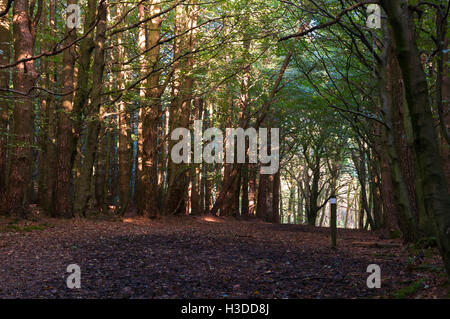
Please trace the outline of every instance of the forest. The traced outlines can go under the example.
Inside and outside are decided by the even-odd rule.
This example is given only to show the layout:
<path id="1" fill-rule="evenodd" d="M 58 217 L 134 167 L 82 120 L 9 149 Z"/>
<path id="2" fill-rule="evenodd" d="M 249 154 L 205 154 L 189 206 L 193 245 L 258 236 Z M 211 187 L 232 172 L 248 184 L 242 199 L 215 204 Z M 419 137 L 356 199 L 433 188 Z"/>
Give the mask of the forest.
<path id="1" fill-rule="evenodd" d="M 0 298 L 230 298 L 326 298 L 385 297 L 450 298 L 450 133 L 449 20 L 450 0 L 91 0 L 0 0 L 0 255 Z M 370 290 L 368 265 L 381 265 L 381 288 Z M 66 280 L 69 263 L 81 268 L 81 286 L 70 287 Z M 38 269 L 45 269 L 32 281 L 29 276 Z"/>

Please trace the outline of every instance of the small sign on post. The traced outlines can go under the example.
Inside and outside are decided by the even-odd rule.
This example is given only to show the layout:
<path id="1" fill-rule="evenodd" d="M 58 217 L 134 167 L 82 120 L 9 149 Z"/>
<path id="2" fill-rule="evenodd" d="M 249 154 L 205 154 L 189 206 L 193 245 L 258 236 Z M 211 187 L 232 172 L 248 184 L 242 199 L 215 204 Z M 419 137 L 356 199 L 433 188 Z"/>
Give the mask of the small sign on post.
<path id="1" fill-rule="evenodd" d="M 334 192 L 331 196 L 330 201 L 331 211 L 330 222 L 331 242 L 331 247 L 332 249 L 336 249 L 336 244 L 337 224 L 337 200 L 335 195 Z"/>

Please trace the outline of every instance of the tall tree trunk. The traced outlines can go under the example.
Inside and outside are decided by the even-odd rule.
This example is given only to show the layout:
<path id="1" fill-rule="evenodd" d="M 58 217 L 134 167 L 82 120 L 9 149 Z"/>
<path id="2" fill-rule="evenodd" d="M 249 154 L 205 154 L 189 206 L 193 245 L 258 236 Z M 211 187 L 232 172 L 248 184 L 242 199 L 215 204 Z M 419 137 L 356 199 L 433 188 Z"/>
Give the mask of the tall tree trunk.
<path id="1" fill-rule="evenodd" d="M 73 215 L 73 209 L 71 192 L 73 181 L 73 170 L 77 153 L 78 155 L 82 151 L 76 148 L 81 144 L 79 140 L 81 133 L 81 113 L 88 98 L 89 93 L 88 86 L 88 78 L 90 66 L 90 59 L 93 46 L 93 32 L 90 32 L 85 38 L 80 41 L 80 62 L 77 71 L 77 89 L 74 97 L 70 94 L 64 97 L 62 101 L 63 107 L 63 112 L 59 112 L 58 118 L 62 118 L 63 122 L 58 124 L 57 141 L 55 148 L 55 156 L 57 160 L 54 193 L 55 195 L 53 213 L 56 216 L 62 216 L 69 217 Z M 63 84 L 67 85 L 67 89 L 73 90 L 74 54 L 75 54 L 74 47 L 64 51 L 64 62 L 67 66 L 63 71 Z M 84 31 L 86 32 L 94 26 L 96 13 L 96 0 L 89 0 L 86 14 Z M 71 30 L 67 26 L 67 36 L 66 43 L 72 42 L 76 34 L 75 30 Z M 53 21 L 52 27 L 53 31 L 56 27 Z M 69 3 L 76 3 L 76 1 L 69 1 Z M 53 114 L 49 114 L 50 121 Z M 54 192 L 50 188 L 48 192 Z M 66 113 L 71 109 L 71 113 Z"/>
<path id="2" fill-rule="evenodd" d="M 382 145 L 386 143 L 381 141 L 380 145 L 377 145 L 378 154 L 380 154 L 380 158 L 381 184 L 381 193 L 383 212 L 385 220 L 386 227 L 388 227 L 390 233 L 392 236 L 397 228 L 397 223 L 398 209 L 395 202 L 394 196 L 393 181 L 389 159 L 389 155 L 387 149 Z M 386 133 L 383 127 L 381 131 L 381 140 L 386 140 Z"/>
<path id="3" fill-rule="evenodd" d="M 319 193 L 320 171 L 320 159 L 319 155 L 315 155 L 314 163 L 314 167 L 311 168 L 313 172 L 311 181 L 308 180 L 307 183 L 312 182 L 308 192 L 308 202 L 306 210 L 307 216 L 307 220 L 309 225 L 314 226 L 316 225 L 317 216 L 320 209 L 318 206 L 318 202 L 320 193 Z"/>
<path id="4" fill-rule="evenodd" d="M 205 211 L 209 211 L 212 209 L 213 205 L 213 182 L 212 178 L 213 164 L 205 163 L 202 165 L 203 169 L 203 173 L 202 177 L 204 180 L 204 189 L 205 195 L 204 193 L 205 203 Z M 204 128 L 205 130 L 211 127 L 211 117 L 212 113 L 210 109 L 206 108 L 204 113 L 205 117 L 204 123 L 205 127 Z"/>
<path id="5" fill-rule="evenodd" d="M 57 144 L 57 177 L 55 187 L 55 193 L 59 195 L 55 199 L 54 216 L 68 218 L 73 216 L 72 202 L 69 196 L 71 187 L 72 178 L 71 153 L 74 147 L 74 141 L 72 133 L 74 127 L 72 119 L 73 105 L 73 93 L 63 95 L 61 102 L 62 106 L 58 113 Z M 63 69 L 62 78 L 64 90 L 66 93 L 73 91 L 74 87 L 75 46 L 72 46 L 64 51 L 63 62 Z M 72 43 L 77 37 L 75 28 L 70 28 L 67 24 L 66 31 L 67 35 L 66 40 L 66 44 Z M 76 4 L 77 0 L 68 0 L 67 5 Z"/>
<path id="6" fill-rule="evenodd" d="M 348 223 L 348 219 L 350 210 L 352 205 L 352 201 L 351 198 L 350 198 L 353 185 L 353 178 L 348 185 L 347 188 L 346 208 L 344 223 L 344 227 L 346 230 Z"/>
<path id="7" fill-rule="evenodd" d="M 400 162 L 395 135 L 399 135 L 394 130 L 399 127 L 394 125 L 394 106 L 402 103 L 401 96 L 398 91 L 402 89 L 398 73 L 394 72 L 395 68 L 395 62 L 393 61 L 393 45 L 391 42 L 390 32 L 385 27 L 384 31 L 385 39 L 385 47 L 383 51 L 383 58 L 380 64 L 379 78 L 378 78 L 383 117 L 386 124 L 382 129 L 381 140 L 381 156 L 385 158 L 384 165 L 390 166 L 390 176 L 392 183 L 392 194 L 396 209 L 391 211 L 393 214 L 398 212 L 398 225 L 402 232 L 404 242 L 413 242 L 417 237 L 417 225 L 416 221 L 409 197 L 408 190 L 404 178 Z M 385 181 L 389 182 L 389 176 L 385 173 Z M 390 158 L 388 163 L 387 157 Z"/>
<path id="8" fill-rule="evenodd" d="M 295 189 L 294 187 L 290 187 L 289 190 L 288 208 L 288 216 L 287 221 L 290 225 L 291 221 L 291 217 L 293 214 L 293 210 L 295 194 Z M 294 222 L 295 224 L 295 220 L 294 218 Z"/>
<path id="9" fill-rule="evenodd" d="M 153 218 L 158 216 L 160 212 L 158 205 L 159 194 L 157 168 L 158 168 L 158 125 L 160 118 L 160 112 L 161 104 L 159 99 L 160 95 L 159 79 L 160 73 L 156 69 L 158 68 L 160 47 L 158 43 L 160 36 L 160 27 L 162 22 L 162 18 L 155 18 L 150 21 L 146 39 L 146 47 L 149 51 L 145 57 L 146 61 L 144 63 L 146 72 L 151 74 L 147 79 L 145 83 L 145 96 L 148 104 L 141 109 L 142 125 L 142 161 L 141 168 L 142 172 L 140 176 L 139 185 L 142 189 L 138 192 L 142 198 L 138 199 L 138 207 L 140 214 Z M 154 0 L 150 6 L 149 12 L 150 16 L 161 12 L 161 5 L 159 1 Z M 140 6 L 141 17 L 143 16 L 142 9 Z"/>
<path id="10" fill-rule="evenodd" d="M 271 221 L 273 223 L 280 223 L 280 195 L 281 179 L 280 172 L 278 169 L 278 172 L 274 174 L 273 181 L 273 201 Z"/>
<path id="11" fill-rule="evenodd" d="M 249 164 L 248 167 L 248 197 L 249 215 L 251 216 L 255 216 L 256 212 L 256 165 L 252 164 Z"/>
<path id="12" fill-rule="evenodd" d="M 8 142 L 8 112 L 9 104 L 7 100 L 2 98 L 1 97 L 5 93 L 0 93 L 0 199 L 2 198 L 6 189 L 7 175 L 7 164 Z M 11 53 L 11 39 L 9 18 L 9 14 L 7 14 L 0 18 L 0 50 L 3 54 L 0 54 L 0 64 L 6 65 L 10 63 Z M 11 69 L 0 69 L 0 88 L 4 89 L 9 88 Z M 7 0 L 0 0 L 0 12 L 6 9 Z"/>
<path id="13" fill-rule="evenodd" d="M 305 220 L 304 215 L 303 198 L 301 194 L 301 183 L 299 182 L 297 182 L 297 210 L 298 222 L 303 224 Z"/>
<path id="14" fill-rule="evenodd" d="M 367 172 L 366 163 L 366 153 L 361 143 L 359 143 L 359 158 L 352 150 L 352 156 L 355 167 L 357 171 L 358 178 L 361 186 L 361 209 L 362 207 L 361 214 L 366 213 L 367 219 L 366 218 L 367 224 L 371 226 L 371 229 L 375 229 L 376 225 L 374 224 L 369 205 L 367 197 L 366 182 L 366 170 Z M 363 219 L 363 217 L 359 217 L 362 219 Z"/>
<path id="15" fill-rule="evenodd" d="M 139 90 L 140 100 L 139 99 L 140 107 L 137 112 L 136 135 L 137 135 L 136 148 L 135 170 L 134 203 L 138 209 L 138 214 L 143 203 L 142 201 L 144 197 L 141 193 L 143 189 L 140 180 L 144 178 L 142 175 L 143 161 L 142 157 L 143 151 L 143 125 L 142 121 L 143 113 L 146 97 L 146 85 L 147 81 L 145 78 L 142 82 L 143 88 Z M 139 26 L 138 37 L 138 46 L 140 52 L 144 52 L 148 49 L 147 40 L 148 37 L 147 32 L 147 23 L 143 23 Z M 143 77 L 148 71 L 147 55 L 141 54 L 139 62 L 141 69 L 140 76 Z M 140 21 L 144 20 L 146 16 L 146 10 L 144 4 L 139 4 L 138 9 L 138 17 Z"/>
<path id="16" fill-rule="evenodd" d="M 256 212 L 256 217 L 260 219 L 264 220 L 268 210 L 267 203 L 266 199 L 268 195 L 268 191 L 269 175 L 265 174 L 260 174 L 259 176 L 258 191 L 257 199 Z"/>
<path id="17" fill-rule="evenodd" d="M 436 227 L 439 246 L 447 272 L 450 276 L 450 197 L 448 192 L 443 191 L 448 189 L 442 163 L 437 144 L 437 139 L 431 110 L 426 78 L 420 59 L 416 43 L 413 23 L 406 0 L 394 1 L 382 0 L 381 3 L 387 14 L 396 42 L 396 52 L 403 76 L 408 107 L 411 118 L 414 141 L 414 146 L 422 179 L 425 207 L 427 212 L 432 212 Z"/>
<path id="18" fill-rule="evenodd" d="M 187 6 L 182 5 L 176 8 L 176 34 L 180 36 L 175 40 L 174 47 L 174 55 L 175 59 L 179 58 L 177 69 L 173 86 L 173 95 L 174 99 L 170 108 L 169 126 L 172 131 L 178 128 L 189 128 L 189 122 L 191 110 L 192 91 L 194 82 L 192 71 L 194 61 L 191 53 L 195 48 L 196 29 L 192 29 L 197 25 L 198 9 L 195 0 L 191 0 Z M 188 182 L 187 173 L 189 169 L 187 163 L 177 164 L 169 158 L 168 167 L 168 187 L 164 207 L 165 215 L 180 215 L 186 213 L 186 196 L 188 188 Z M 172 148 L 176 143 L 172 139 L 169 143 L 168 157 L 170 156 Z M 184 52 L 185 56 L 181 57 Z"/>
<path id="19" fill-rule="evenodd" d="M 97 4 L 99 7 L 105 0 L 101 0 L 99 5 L 98 0 L 87 0 L 87 9 L 84 16 L 85 20 L 83 33 L 88 35 L 79 41 L 79 55 L 77 73 L 77 87 L 74 98 L 73 106 L 74 134 L 74 141 L 73 145 L 71 166 L 73 168 L 76 163 L 76 156 L 81 154 L 79 139 L 81 138 L 83 129 L 83 114 L 87 114 L 87 106 L 90 93 L 89 79 L 91 67 L 91 59 L 93 51 L 95 47 L 94 39 L 95 35 L 94 29 L 97 16 Z M 80 169 L 79 165 L 76 169 Z M 63 196 L 67 196 L 65 193 Z"/>
<path id="20" fill-rule="evenodd" d="M 42 208 L 48 215 L 53 215 L 54 211 L 55 190 L 57 159 L 56 147 L 57 127 L 57 116 L 55 104 L 56 100 L 53 95 L 48 95 L 43 99 L 41 107 L 41 116 L 43 124 L 42 128 L 43 130 L 42 134 L 43 138 L 40 162 L 42 169 L 40 176 L 39 200 Z M 58 79 L 58 72 L 56 72 L 54 60 L 48 58 L 44 58 L 42 65 L 45 75 L 45 82 L 44 86 L 50 91 L 54 91 L 56 83 Z M 55 45 L 56 23 L 56 12 L 55 1 L 51 0 L 49 4 L 49 9 L 50 35 L 53 40 L 43 40 L 43 45 L 40 51 L 47 51 Z M 42 14 L 42 26 L 47 29 L 47 11 L 44 6 Z"/>
<path id="21" fill-rule="evenodd" d="M 91 196 L 91 181 L 94 161 L 98 143 L 97 143 L 100 126 L 99 112 L 102 99 L 101 95 L 103 79 L 104 64 L 105 37 L 107 14 L 107 5 L 104 0 L 99 4 L 98 11 L 98 15 L 99 21 L 97 26 L 95 44 L 93 71 L 92 83 L 93 83 L 91 98 L 89 109 L 90 110 L 88 128 L 86 140 L 85 156 L 80 169 L 80 175 L 77 181 L 75 189 L 75 199 L 74 208 L 77 215 L 81 216 L 85 216 L 86 212 Z"/>
<path id="22" fill-rule="evenodd" d="M 202 172 L 200 163 L 196 163 L 192 165 L 191 172 L 191 214 L 196 215 L 203 214 L 203 206 L 201 202 L 201 186 Z M 203 99 L 196 97 L 194 100 L 194 109 L 193 120 L 202 120 L 203 106 Z"/>
<path id="23" fill-rule="evenodd" d="M 242 189 L 241 210 L 242 217 L 243 216 L 249 217 L 249 178 L 248 174 L 249 164 L 245 164 L 241 171 Z"/>
<path id="24" fill-rule="evenodd" d="M 446 32 L 448 23 L 445 19 L 442 22 L 442 30 L 443 44 L 441 52 L 441 56 L 437 57 L 440 59 L 438 63 L 438 71 L 437 88 L 436 86 L 438 109 L 440 116 L 441 130 L 441 155 L 444 167 L 444 172 L 446 176 L 448 190 L 450 193 L 450 143 L 446 137 L 450 131 L 450 68 L 448 67 L 449 61 L 449 39 Z M 439 77 L 442 82 L 440 85 L 441 90 L 439 90 Z M 438 23 L 438 28 L 441 27 Z"/>
<path id="25" fill-rule="evenodd" d="M 17 216 L 23 216 L 27 213 L 30 200 L 28 197 L 26 186 L 31 184 L 32 151 L 32 137 L 34 129 L 33 125 L 34 121 L 33 102 L 28 96 L 35 85 L 37 77 L 33 60 L 20 63 L 14 68 L 13 77 L 13 84 L 15 90 L 24 94 L 26 96 L 16 99 L 13 114 L 14 126 L 12 131 L 13 139 L 13 144 L 10 150 L 11 161 L 7 189 L 3 199 L 2 211 L 6 213 L 13 214 Z M 14 58 L 16 61 L 33 56 L 34 39 L 30 27 L 31 23 L 29 15 L 28 0 L 15 0 L 13 7 Z"/>
<path id="26" fill-rule="evenodd" d="M 118 156 L 119 167 L 118 168 L 118 180 L 119 196 L 118 211 L 120 215 L 124 215 L 127 210 L 129 202 L 130 192 L 131 153 L 130 142 L 129 114 L 125 100 L 120 100 L 118 108 Z M 117 33 L 117 45 L 118 45 L 116 53 L 117 57 L 117 62 L 121 63 L 121 62 L 125 57 L 125 47 L 124 40 L 122 37 L 122 33 Z M 119 70 L 119 86 L 121 89 L 125 89 L 125 85 L 128 77 L 128 71 Z M 117 8 L 117 16 L 122 16 L 123 12 L 127 9 L 126 5 L 120 5 Z"/>
<path id="27" fill-rule="evenodd" d="M 105 184 L 107 184 L 107 172 L 109 167 L 108 162 L 110 154 L 109 149 L 110 151 L 110 130 L 109 117 L 101 123 L 101 128 L 98 140 L 98 150 L 96 158 L 96 163 L 94 179 L 94 184 L 95 208 L 100 212 L 108 212 L 107 206 L 105 200 L 105 196 L 107 188 Z M 100 116 L 106 115 L 106 111 L 104 107 L 101 107 L 100 112 Z"/>

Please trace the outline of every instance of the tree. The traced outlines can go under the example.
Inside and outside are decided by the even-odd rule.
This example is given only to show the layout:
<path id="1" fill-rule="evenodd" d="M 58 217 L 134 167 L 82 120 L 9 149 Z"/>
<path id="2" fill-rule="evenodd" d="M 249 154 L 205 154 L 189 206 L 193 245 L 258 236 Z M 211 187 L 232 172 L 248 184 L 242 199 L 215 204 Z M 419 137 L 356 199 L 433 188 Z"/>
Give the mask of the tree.
<path id="1" fill-rule="evenodd" d="M 436 227 L 439 245 L 447 271 L 450 275 L 450 197 L 448 192 L 442 191 L 448 189 L 443 169 L 442 161 L 438 151 L 437 139 L 432 116 L 426 78 L 421 62 L 414 33 L 411 14 L 407 5 L 406 1 L 380 1 L 386 11 L 393 32 L 396 45 L 396 52 L 405 84 L 405 93 L 411 119 L 414 141 L 414 147 L 422 180 L 424 204 L 427 211 L 433 214 Z"/>
<path id="2" fill-rule="evenodd" d="M 7 99 L 2 98 L 5 94 L 4 92 L 0 92 L 0 151 L 1 149 L 0 158 L 0 199 L 2 198 L 6 189 L 7 175 L 7 168 L 8 132 L 9 104 Z M 8 15 L 0 16 L 0 50 L 2 53 L 0 56 L 0 64 L 9 64 L 10 60 L 10 44 L 11 38 L 9 20 Z M 0 72 L 0 87 L 5 88 L 9 87 L 10 81 L 10 73 L 9 69 L 2 69 Z M 2 0 L 0 3 L 0 12 L 6 10 L 7 0 Z"/>
<path id="3" fill-rule="evenodd" d="M 28 1 L 24 0 L 15 0 L 13 7 L 13 33 L 14 57 L 15 61 L 24 61 L 17 64 L 14 69 L 13 76 L 13 83 L 14 89 L 21 97 L 17 99 L 14 106 L 13 115 L 14 126 L 11 131 L 12 141 L 10 152 L 10 166 L 7 189 L 3 197 L 2 206 L 2 211 L 5 213 L 23 217 L 27 214 L 30 198 L 25 185 L 31 185 L 31 177 L 32 157 L 31 159 L 32 146 L 33 126 L 29 124 L 33 122 L 33 101 L 27 96 L 33 90 L 38 75 L 35 70 L 34 61 L 26 59 L 33 56 L 34 38 L 32 30 L 36 22 L 29 14 Z M 35 19 L 39 19 L 38 15 Z"/>

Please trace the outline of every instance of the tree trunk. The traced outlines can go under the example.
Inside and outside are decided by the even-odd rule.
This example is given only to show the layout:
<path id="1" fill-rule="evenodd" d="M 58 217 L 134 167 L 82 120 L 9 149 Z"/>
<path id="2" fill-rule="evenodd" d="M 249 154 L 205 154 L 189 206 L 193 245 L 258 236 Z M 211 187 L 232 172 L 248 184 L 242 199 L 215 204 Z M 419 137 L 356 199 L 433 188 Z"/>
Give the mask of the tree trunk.
<path id="1" fill-rule="evenodd" d="M 72 206 L 72 202 L 70 198 L 70 193 L 72 178 L 72 173 L 71 158 L 74 145 L 74 141 L 72 133 L 74 127 L 72 119 L 73 105 L 73 93 L 62 96 L 61 102 L 62 106 L 58 114 L 57 145 L 57 175 L 55 187 L 55 194 L 56 194 L 54 210 L 54 216 L 69 218 L 73 216 Z M 63 68 L 62 79 L 65 92 L 71 92 L 74 88 L 75 46 L 72 46 L 64 51 L 63 60 Z M 66 44 L 73 42 L 77 37 L 75 28 L 71 28 L 67 26 L 66 31 L 67 35 Z M 67 5 L 76 4 L 77 0 L 68 0 Z"/>
<path id="2" fill-rule="evenodd" d="M 182 51 L 193 52 L 195 44 L 195 29 L 191 29 L 197 25 L 198 8 L 195 1 L 190 1 L 189 5 L 185 7 L 179 5 L 176 9 L 176 34 L 183 34 L 176 39 L 174 45 L 174 59 L 181 58 L 177 63 L 177 69 L 173 86 L 173 101 L 170 110 L 169 125 L 171 130 L 178 128 L 189 128 L 189 123 L 191 107 L 192 93 L 194 81 L 192 70 L 194 61 L 192 55 L 188 55 L 181 57 Z M 186 195 L 188 187 L 188 182 L 187 173 L 189 169 L 186 163 L 180 164 L 176 164 L 169 158 L 168 167 L 168 185 L 164 208 L 166 215 L 180 215 L 186 213 Z M 172 139 L 169 143 L 168 157 L 170 156 L 172 148 L 176 143 Z"/>
<path id="3" fill-rule="evenodd" d="M 264 220 L 268 210 L 267 203 L 266 199 L 268 195 L 268 189 L 269 175 L 265 174 L 260 174 L 259 176 L 258 193 L 257 197 L 256 216 L 258 218 Z"/>
<path id="4" fill-rule="evenodd" d="M 145 59 L 143 71 L 151 74 L 144 83 L 145 87 L 145 95 L 147 104 L 141 109 L 142 129 L 142 171 L 139 182 L 140 189 L 139 194 L 142 197 L 138 199 L 138 207 L 140 214 L 152 218 L 156 217 L 161 213 L 158 204 L 159 191 L 158 184 L 158 127 L 160 118 L 159 116 L 161 105 L 159 99 L 160 93 L 159 82 L 160 72 L 154 70 L 158 69 L 160 47 L 158 43 L 160 36 L 160 27 L 163 20 L 159 17 L 150 21 L 149 25 L 149 29 L 146 35 L 146 48 L 149 52 L 145 55 Z M 152 1 L 149 11 L 150 16 L 161 12 L 161 4 L 157 1 Z M 139 6 L 140 16 L 143 19 L 143 6 Z"/>
<path id="5" fill-rule="evenodd" d="M 280 223 L 280 192 L 281 180 L 280 171 L 279 171 L 273 175 L 273 200 L 271 222 L 274 223 Z"/>
<path id="6" fill-rule="evenodd" d="M 248 164 L 249 173 L 248 171 L 249 176 L 248 189 L 248 197 L 249 215 L 251 216 L 255 216 L 256 212 L 256 165 L 252 164 L 250 164 L 249 166 Z"/>
<path id="7" fill-rule="evenodd" d="M 203 206 L 201 201 L 202 199 L 201 194 L 201 190 L 202 172 L 200 163 L 196 163 L 192 165 L 191 172 L 191 214 L 195 215 L 199 215 L 203 214 Z M 198 97 L 194 99 L 194 109 L 193 120 L 202 120 L 203 106 L 203 99 Z"/>
<path id="8" fill-rule="evenodd" d="M 120 100 L 118 108 L 118 163 L 118 184 L 119 192 L 118 213 L 123 216 L 126 212 L 128 207 L 130 194 L 130 186 L 131 158 L 129 118 L 129 113 L 127 108 L 127 104 L 124 100 Z M 122 37 L 122 33 L 117 33 L 117 45 L 118 45 L 116 53 L 117 57 L 117 62 L 121 63 L 121 62 L 126 56 L 125 49 Z M 125 89 L 125 85 L 129 74 L 127 71 L 119 70 L 119 86 L 121 89 Z M 125 4 L 117 6 L 117 16 L 122 16 L 123 12 L 125 12 L 127 8 Z"/>
<path id="9" fill-rule="evenodd" d="M 7 164 L 8 142 L 8 119 L 9 117 L 8 112 L 9 104 L 6 99 L 1 98 L 5 93 L 0 93 L 0 199 L 2 198 L 6 189 L 7 177 Z M 0 18 L 0 50 L 3 54 L 0 54 L 0 64 L 9 64 L 11 55 L 11 39 L 9 18 L 9 14 L 7 14 Z M 9 69 L 0 69 L 0 88 L 8 88 L 9 86 L 11 73 Z M 6 9 L 7 0 L 0 0 L 0 12 Z"/>
<path id="10" fill-rule="evenodd" d="M 26 215 L 30 201 L 28 197 L 26 186 L 31 184 L 32 150 L 32 138 L 34 127 L 34 102 L 29 98 L 25 96 L 31 93 L 37 78 L 33 59 L 32 61 L 23 62 L 14 67 L 13 80 L 14 90 L 26 95 L 16 99 L 13 114 L 14 126 L 12 131 L 13 139 L 13 143 L 10 152 L 11 163 L 9 173 L 7 189 L 3 199 L 2 211 L 6 213 L 22 217 Z M 15 0 L 13 7 L 14 58 L 16 61 L 33 56 L 34 39 L 30 27 L 31 24 L 29 15 L 28 0 Z"/>
<path id="11" fill-rule="evenodd" d="M 99 21 L 97 27 L 95 45 L 93 71 L 93 84 L 91 98 L 91 102 L 89 106 L 90 110 L 88 128 L 86 139 L 86 143 L 85 156 L 80 169 L 80 175 L 77 181 L 75 189 L 75 198 L 74 209 L 78 216 L 85 216 L 86 212 L 91 196 L 91 182 L 93 166 L 98 143 L 97 141 L 100 128 L 100 124 L 99 113 L 102 100 L 101 93 L 103 85 L 104 58 L 104 50 L 107 13 L 107 7 L 106 2 L 99 3 L 98 15 Z"/>
<path id="12" fill-rule="evenodd" d="M 396 45 L 396 52 L 403 76 L 408 107 L 411 118 L 414 141 L 414 146 L 422 179 L 425 207 L 427 212 L 432 212 L 436 226 L 439 246 L 447 272 L 450 276 L 450 197 L 448 192 L 443 191 L 448 189 L 442 163 L 437 144 L 437 139 L 431 110 L 426 78 L 420 59 L 411 18 L 409 12 L 406 0 L 396 1 L 381 0 L 381 3 L 385 9 L 394 34 Z"/>
<path id="13" fill-rule="evenodd" d="M 57 136 L 57 115 L 55 105 L 55 100 L 54 96 L 50 94 L 43 99 L 41 107 L 42 139 L 42 148 L 40 162 L 42 168 L 40 175 L 39 201 L 41 206 L 46 213 L 50 215 L 54 214 L 55 189 L 57 160 L 56 140 Z M 44 86 L 50 91 L 54 91 L 57 78 L 57 73 L 55 69 L 55 63 L 50 58 L 44 58 L 42 65 L 45 75 L 45 82 Z M 53 40 L 43 40 L 43 46 L 40 51 L 47 51 L 55 45 L 55 36 L 56 32 L 55 27 L 56 21 L 55 12 L 56 14 L 55 1 L 51 0 L 49 6 L 49 21 L 51 26 L 50 35 Z M 45 31 L 47 24 L 47 12 L 44 5 L 42 16 L 42 26 Z"/>
<path id="14" fill-rule="evenodd" d="M 95 188 L 94 192 L 95 200 L 95 208 L 100 212 L 108 213 L 107 205 L 105 201 L 106 197 L 105 195 L 107 188 L 105 184 L 107 184 L 107 177 L 109 169 L 110 146 L 111 143 L 110 138 L 111 140 L 110 118 L 108 118 L 101 123 L 101 127 L 99 136 L 98 141 L 98 150 L 96 158 L 96 166 L 94 178 L 94 182 Z M 105 115 L 105 108 L 101 106 L 100 114 L 101 116 Z"/>

